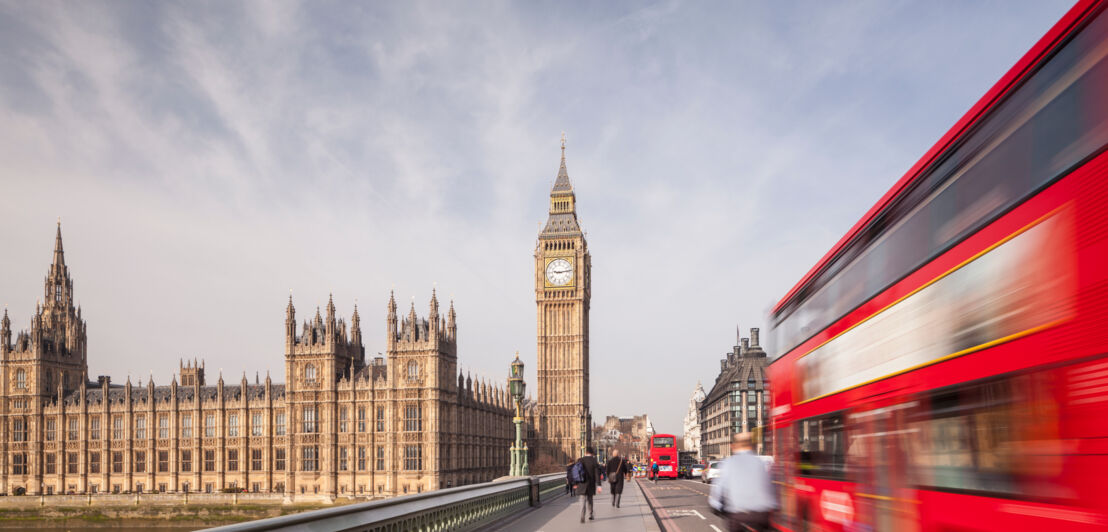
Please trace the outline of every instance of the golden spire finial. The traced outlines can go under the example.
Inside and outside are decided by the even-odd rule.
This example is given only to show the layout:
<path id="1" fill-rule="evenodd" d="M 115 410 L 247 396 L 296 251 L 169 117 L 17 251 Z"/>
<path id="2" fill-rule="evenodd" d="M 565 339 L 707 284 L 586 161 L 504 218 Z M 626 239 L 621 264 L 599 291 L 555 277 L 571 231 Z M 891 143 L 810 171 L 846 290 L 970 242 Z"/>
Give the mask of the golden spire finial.
<path id="1" fill-rule="evenodd" d="M 566 139 L 567 139 L 565 131 L 563 131 L 561 135 L 561 148 L 563 152 L 563 156 L 566 146 Z"/>

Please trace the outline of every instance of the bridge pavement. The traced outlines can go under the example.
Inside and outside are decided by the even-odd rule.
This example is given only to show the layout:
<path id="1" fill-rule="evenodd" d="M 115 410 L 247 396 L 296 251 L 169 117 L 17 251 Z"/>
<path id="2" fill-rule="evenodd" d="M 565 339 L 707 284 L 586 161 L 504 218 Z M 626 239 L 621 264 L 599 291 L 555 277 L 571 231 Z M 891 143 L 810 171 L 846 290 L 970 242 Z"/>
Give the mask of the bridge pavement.
<path id="1" fill-rule="evenodd" d="M 584 531 L 591 530 L 609 532 L 661 532 L 658 524 L 639 484 L 640 479 L 626 482 L 621 501 L 621 507 L 617 509 L 611 505 L 611 497 L 607 483 L 603 484 L 603 492 L 594 497 L 595 520 L 579 523 L 583 496 L 571 497 L 564 495 L 516 518 L 503 521 L 485 529 L 490 532 L 495 531 L 540 531 L 545 532 Z"/>

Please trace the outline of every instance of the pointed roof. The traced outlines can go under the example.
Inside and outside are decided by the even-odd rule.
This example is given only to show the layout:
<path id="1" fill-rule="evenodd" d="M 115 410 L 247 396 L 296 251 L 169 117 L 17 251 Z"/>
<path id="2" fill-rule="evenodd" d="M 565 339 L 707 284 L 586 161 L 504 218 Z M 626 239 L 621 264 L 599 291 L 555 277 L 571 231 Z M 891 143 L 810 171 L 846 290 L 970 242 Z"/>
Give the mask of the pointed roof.
<path id="1" fill-rule="evenodd" d="M 65 265 L 64 260 L 64 254 L 61 231 L 60 228 L 60 217 L 57 223 L 56 238 L 53 261 L 52 267 L 56 270 L 63 269 Z"/>
<path id="2" fill-rule="evenodd" d="M 572 193 L 573 189 L 572 185 L 570 182 L 566 165 L 565 150 L 565 136 L 563 132 L 561 148 L 561 156 L 560 167 L 553 187 L 551 191 L 552 195 L 558 193 Z"/>
<path id="3" fill-rule="evenodd" d="M 581 229 L 576 216 L 575 195 L 569 179 L 565 158 L 565 139 L 563 133 L 561 159 L 559 172 L 551 192 L 551 209 L 546 223 L 540 234 L 540 238 L 549 237 L 558 237 L 575 236 L 582 233 Z"/>

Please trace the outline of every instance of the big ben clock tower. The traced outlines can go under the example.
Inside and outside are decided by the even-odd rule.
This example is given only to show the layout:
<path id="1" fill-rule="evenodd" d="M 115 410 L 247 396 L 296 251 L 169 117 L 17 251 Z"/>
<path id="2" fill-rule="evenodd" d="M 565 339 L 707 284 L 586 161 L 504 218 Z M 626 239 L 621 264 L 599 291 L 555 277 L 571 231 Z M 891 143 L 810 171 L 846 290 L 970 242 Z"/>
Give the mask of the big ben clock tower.
<path id="1" fill-rule="evenodd" d="M 550 197 L 548 221 L 538 237 L 535 253 L 535 289 L 537 308 L 537 400 L 538 428 L 543 442 L 540 453 L 552 458 L 554 464 L 563 464 L 582 455 L 590 437 L 591 413 L 589 409 L 589 311 L 591 291 L 591 260 L 583 233 L 576 218 L 575 195 L 567 172 L 565 156 L 565 138 L 563 134 L 561 163 Z"/>

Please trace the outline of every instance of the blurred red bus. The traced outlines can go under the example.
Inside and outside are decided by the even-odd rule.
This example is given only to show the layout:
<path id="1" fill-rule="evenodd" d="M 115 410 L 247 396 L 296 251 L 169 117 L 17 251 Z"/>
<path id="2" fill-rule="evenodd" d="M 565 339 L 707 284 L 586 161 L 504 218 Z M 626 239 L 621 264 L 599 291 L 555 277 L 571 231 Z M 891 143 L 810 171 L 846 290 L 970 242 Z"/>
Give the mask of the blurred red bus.
<path id="1" fill-rule="evenodd" d="M 655 463 L 659 465 L 658 474 L 658 478 L 677 478 L 678 474 L 679 458 L 678 451 L 676 447 L 676 439 L 674 435 L 666 434 L 656 434 L 649 439 L 649 454 L 651 462 L 651 466 Z"/>
<path id="2" fill-rule="evenodd" d="M 781 353 L 768 369 L 773 391 L 773 442 L 782 509 L 774 523 L 785 530 L 1087 530 L 1108 528 L 1108 333 L 1108 43 L 1108 18 L 1104 1 L 1082 1 L 1069 11 L 808 273 L 771 311 L 771 353 Z"/>

